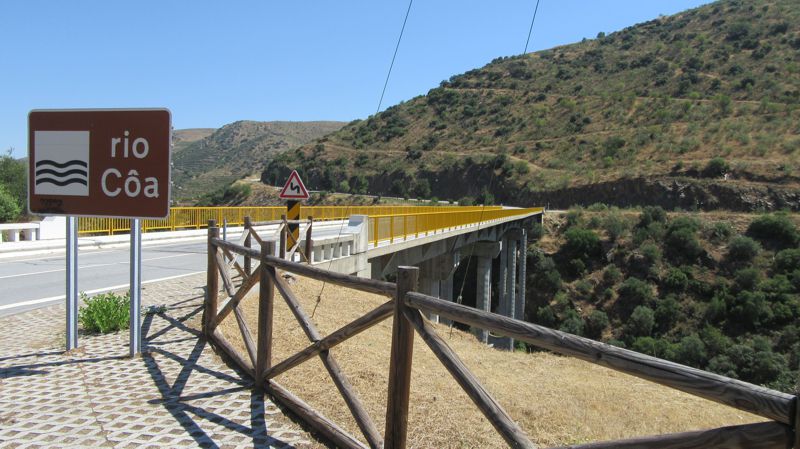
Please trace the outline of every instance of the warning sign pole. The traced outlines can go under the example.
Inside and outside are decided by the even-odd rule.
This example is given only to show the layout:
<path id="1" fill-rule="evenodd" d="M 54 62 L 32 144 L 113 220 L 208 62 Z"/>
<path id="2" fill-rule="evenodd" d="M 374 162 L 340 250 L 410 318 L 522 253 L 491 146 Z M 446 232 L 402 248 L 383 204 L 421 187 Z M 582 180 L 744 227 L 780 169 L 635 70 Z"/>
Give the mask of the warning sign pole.
<path id="1" fill-rule="evenodd" d="M 292 248 L 299 242 L 299 230 L 300 210 L 301 200 L 309 199 L 309 193 L 299 176 L 296 170 L 293 170 L 280 193 L 279 198 L 287 200 L 287 212 L 286 217 L 289 222 L 288 229 L 287 247 Z"/>
<path id="2" fill-rule="evenodd" d="M 291 248 L 295 246 L 299 240 L 299 229 L 300 225 L 296 221 L 300 221 L 300 201 L 296 200 L 287 200 L 287 219 L 289 222 L 288 228 L 289 232 L 288 247 Z M 295 224 L 291 222 L 295 220 Z"/>

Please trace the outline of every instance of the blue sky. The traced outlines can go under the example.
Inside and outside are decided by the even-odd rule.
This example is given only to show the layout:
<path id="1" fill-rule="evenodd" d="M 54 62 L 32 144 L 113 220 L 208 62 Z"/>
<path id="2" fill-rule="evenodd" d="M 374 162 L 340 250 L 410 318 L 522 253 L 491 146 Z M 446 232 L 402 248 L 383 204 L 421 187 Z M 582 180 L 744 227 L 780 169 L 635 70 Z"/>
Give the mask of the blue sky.
<path id="1" fill-rule="evenodd" d="M 351 120 L 375 113 L 408 2 L 404 0 L 368 1 L 135 1 L 66 1 L 6 0 L 0 2 L 0 61 L 0 151 L 13 147 L 15 158 L 27 153 L 26 131 L 28 110 L 39 108 L 169 107 L 172 111 L 174 128 L 218 127 L 237 120 Z M 522 54 L 536 0 L 415 0 L 381 109 L 423 94 L 451 76 L 482 66 L 498 56 Z M 634 24 L 705 4 L 705 0 L 541 0 L 529 52 L 595 37 L 599 31 L 611 32 Z"/>

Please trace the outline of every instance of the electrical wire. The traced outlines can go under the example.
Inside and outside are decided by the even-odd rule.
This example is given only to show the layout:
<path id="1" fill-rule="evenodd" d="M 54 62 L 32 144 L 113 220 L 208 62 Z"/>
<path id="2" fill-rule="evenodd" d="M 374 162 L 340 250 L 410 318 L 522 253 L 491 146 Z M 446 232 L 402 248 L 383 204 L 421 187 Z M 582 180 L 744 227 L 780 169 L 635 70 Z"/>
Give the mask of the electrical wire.
<path id="1" fill-rule="evenodd" d="M 380 110 L 382 103 L 388 84 L 393 67 L 399 48 L 403 35 L 404 31 L 409 15 L 413 2 L 413 0 L 409 0 L 408 8 L 407 9 L 399 37 L 398 38 L 392 59 L 390 65 L 383 88 L 376 112 L 376 115 Z"/>
<path id="2" fill-rule="evenodd" d="M 376 112 L 376 116 L 380 111 L 381 106 L 387 88 L 390 77 L 404 32 L 410 12 L 414 0 L 409 0 L 408 6 L 397 42 L 386 78 L 381 94 Z M 324 280 L 319 293 L 317 296 L 316 302 L 310 317 L 314 317 L 316 311 L 322 299 L 322 295 L 327 284 Z M 336 244 L 338 244 L 342 234 L 345 225 L 343 222 L 340 226 L 336 239 Z M 330 259 L 328 266 L 329 271 L 333 262 L 333 258 Z M 368 226 L 369 222 L 367 221 L 363 226 Z"/>
<path id="3" fill-rule="evenodd" d="M 534 25 L 534 24 L 537 14 L 539 6 L 539 0 L 537 0 L 535 8 L 530 26 L 529 31 L 526 42 L 524 52 L 523 50 L 523 55 L 527 53 L 527 50 Z"/>

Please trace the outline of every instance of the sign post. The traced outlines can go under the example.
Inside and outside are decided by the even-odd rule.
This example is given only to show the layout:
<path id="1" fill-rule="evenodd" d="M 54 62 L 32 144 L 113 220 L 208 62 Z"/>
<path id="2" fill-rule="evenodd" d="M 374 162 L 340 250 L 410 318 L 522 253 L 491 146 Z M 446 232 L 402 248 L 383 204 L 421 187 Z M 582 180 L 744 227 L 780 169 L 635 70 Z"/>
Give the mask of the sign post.
<path id="1" fill-rule="evenodd" d="M 48 216 L 67 216 L 67 350 L 77 348 L 77 252 L 78 216 L 131 218 L 131 308 L 130 312 L 131 356 L 141 351 L 140 311 L 141 289 L 141 218 L 164 218 L 169 215 L 170 187 L 171 113 L 166 109 L 97 109 L 93 110 L 34 110 L 29 113 L 29 164 L 28 209 L 33 214 Z"/>
<path id="2" fill-rule="evenodd" d="M 299 230 L 300 210 L 301 200 L 305 200 L 309 198 L 309 194 L 300 177 L 296 170 L 293 170 L 280 193 L 279 197 L 287 200 L 287 212 L 286 216 L 289 223 L 288 228 L 290 237 L 288 247 L 294 247 L 299 241 Z"/>
<path id="3" fill-rule="evenodd" d="M 77 338 L 78 332 L 77 312 L 78 292 L 78 271 L 77 218 L 73 216 L 68 216 L 66 222 L 66 330 L 66 350 L 69 351 L 77 348 L 78 344 Z"/>

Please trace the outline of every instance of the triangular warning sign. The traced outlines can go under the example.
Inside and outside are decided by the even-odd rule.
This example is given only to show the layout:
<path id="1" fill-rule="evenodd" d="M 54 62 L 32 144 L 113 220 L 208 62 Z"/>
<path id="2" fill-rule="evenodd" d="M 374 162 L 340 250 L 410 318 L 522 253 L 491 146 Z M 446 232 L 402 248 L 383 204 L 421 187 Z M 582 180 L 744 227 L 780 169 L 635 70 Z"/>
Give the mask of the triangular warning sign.
<path id="1" fill-rule="evenodd" d="M 282 199 L 308 199 L 309 195 L 308 191 L 299 176 L 296 170 L 293 170 L 279 196 Z"/>

